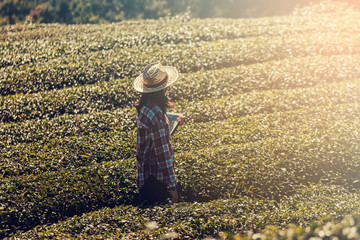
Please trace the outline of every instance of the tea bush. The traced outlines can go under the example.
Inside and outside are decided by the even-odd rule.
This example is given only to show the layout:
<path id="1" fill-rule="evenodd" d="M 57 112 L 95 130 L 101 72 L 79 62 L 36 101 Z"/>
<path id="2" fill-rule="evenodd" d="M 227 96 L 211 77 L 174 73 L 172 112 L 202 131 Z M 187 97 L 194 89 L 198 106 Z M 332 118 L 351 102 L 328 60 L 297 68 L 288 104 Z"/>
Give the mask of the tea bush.
<path id="1" fill-rule="evenodd" d="M 170 96 L 175 100 L 184 99 L 191 100 L 196 99 L 217 98 L 229 95 L 256 90 L 287 89 L 314 86 L 321 83 L 340 81 L 360 77 L 359 55 L 349 56 L 334 56 L 330 58 L 320 57 L 296 58 L 283 60 L 230 68 L 181 75 L 181 82 L 175 85 Z M 113 80 L 109 82 L 101 82 L 95 85 L 75 87 L 56 91 L 50 91 L 34 94 L 19 95 L 3 98 L 3 112 L 0 116 L 3 122 L 14 121 L 21 121 L 36 118 L 50 118 L 65 114 L 78 114 L 97 111 L 105 109 L 109 110 L 131 105 L 138 97 L 132 89 L 132 82 L 129 78 L 121 80 Z"/>
<path id="2" fill-rule="evenodd" d="M 191 117 L 189 122 L 204 122 L 214 120 L 219 120 L 232 117 L 252 115 L 264 113 L 281 112 L 310 107 L 319 106 L 341 104 L 346 103 L 359 102 L 360 98 L 360 82 L 358 78 L 355 80 L 348 81 L 341 83 L 335 83 L 320 85 L 310 88 L 305 88 L 281 90 L 261 91 L 254 91 L 244 94 L 232 95 L 221 98 L 210 98 L 203 101 L 178 102 L 178 106 L 177 111 L 182 112 L 187 112 Z"/>
<path id="3" fill-rule="evenodd" d="M 105 112 L 98 118 L 89 119 L 83 116 L 76 121 L 63 122 L 62 126 L 52 125 L 54 129 L 48 127 L 52 122 L 45 125 L 42 130 L 34 126 L 33 130 L 27 133 L 28 139 L 42 138 L 32 143 L 19 143 L 15 145 L 4 144 L 1 152 L 2 160 L 1 172 L 3 177 L 27 173 L 40 173 L 44 171 L 55 171 L 63 167 L 73 167 L 86 165 L 94 161 L 99 162 L 125 158 L 133 155 L 135 150 L 135 132 L 133 120 L 127 117 L 125 110 L 110 114 Z M 212 146 L 220 146 L 235 143 L 244 143 L 271 137 L 280 137 L 284 134 L 309 133 L 324 129 L 330 129 L 335 126 L 344 124 L 348 127 L 347 119 L 358 118 L 359 108 L 357 104 L 348 104 L 331 107 L 321 107 L 313 109 L 253 116 L 233 118 L 226 120 L 188 125 L 184 125 L 181 129 L 181 134 L 174 136 L 174 145 L 175 151 L 185 151 L 191 149 L 197 149 Z M 88 125 L 89 121 L 94 126 L 81 126 L 82 122 Z M 196 120 L 205 122 L 211 120 L 204 118 Z M 104 125 L 108 126 L 102 131 L 100 127 Z M 215 141 L 207 141 L 203 139 L 218 139 Z M 50 135 L 49 130 L 54 136 Z"/>
<path id="4" fill-rule="evenodd" d="M 280 138 L 270 138 L 252 143 L 230 145 L 214 148 L 208 148 L 197 151 L 192 151 L 182 155 L 177 155 L 178 163 L 178 174 L 182 182 L 182 196 L 188 200 L 206 201 L 220 197 L 225 198 L 244 195 L 270 198 L 278 200 L 292 193 L 300 185 L 305 185 L 309 182 L 321 182 L 342 185 L 350 189 L 356 189 L 360 186 L 358 173 L 360 169 L 357 162 L 359 155 L 358 138 L 351 133 L 359 127 L 358 123 L 352 128 L 341 129 L 333 133 L 322 131 L 315 135 L 301 135 L 285 134 Z M 342 143 L 350 139 L 355 142 L 344 147 Z"/>
<path id="5" fill-rule="evenodd" d="M 177 170 L 183 187 L 182 194 L 185 200 L 206 200 L 239 195 L 251 195 L 280 198 L 284 195 L 291 193 L 296 186 L 311 181 L 320 181 L 329 182 L 329 178 L 334 180 L 334 183 L 355 187 L 358 172 L 356 158 L 359 151 L 356 144 L 359 140 L 356 132 L 359 126 L 359 122 L 355 120 L 349 122 L 350 118 L 357 119 L 358 107 L 357 103 L 325 108 L 319 108 L 294 112 L 277 112 L 272 115 L 266 114 L 237 119 L 233 118 L 222 122 L 211 121 L 204 128 L 204 123 L 197 125 L 189 125 L 182 128 L 182 135 L 175 136 L 174 140 L 175 148 L 178 152 L 195 149 L 214 146 L 225 149 L 216 154 L 218 158 L 210 158 L 212 150 L 206 148 L 203 162 L 201 152 L 175 156 L 179 164 Z M 48 171 L 72 171 L 78 167 L 90 164 L 95 161 L 115 161 L 122 158 L 127 158 L 134 154 L 134 132 L 114 131 L 67 138 L 35 142 L 31 144 L 10 145 L 6 147 L 6 151 L 3 155 L 3 177 L 8 175 L 33 173 L 46 177 Z M 37 195 L 24 185 L 13 189 L 15 193 L 20 194 L 15 189 L 22 189 L 32 195 L 47 199 L 48 195 L 43 192 Z M 16 202 L 23 206 L 44 202 L 37 199 Z M 237 143 L 249 143 L 253 150 L 243 150 L 242 145 L 230 145 L 226 148 L 220 146 Z M 58 216 L 67 216 L 74 212 L 57 210 Z M 63 174 L 55 172 L 53 176 L 61 177 L 55 180 L 51 178 L 50 182 L 59 182 Z M 40 221 L 36 217 L 34 221 L 26 220 L 26 227 Z M 8 221 L 14 223 L 16 217 L 3 219 L 4 225 Z M 269 144 L 269 149 L 260 144 L 262 139 L 266 139 L 264 145 Z M 44 222 L 53 220 L 51 218 L 40 216 Z M 343 146 L 342 142 L 351 142 L 355 144 Z M 39 185 L 48 186 L 47 182 L 39 181 Z M 310 134 L 311 138 L 300 135 L 305 133 Z M 81 206 L 87 204 L 83 201 L 77 201 Z M 312 162 L 313 159 L 323 160 L 323 162 Z M 217 141 L 204 141 L 204 139 L 217 139 Z M 268 160 L 279 165 L 270 165 Z M 26 206 L 26 213 L 32 209 Z M 268 179 L 268 184 L 264 184 L 264 179 Z M 70 195 L 69 200 L 77 197 Z M 83 173 L 79 176 L 75 175 L 72 179 L 80 177 Z M 5 203 L 12 202 L 4 198 Z M 76 189 L 84 188 L 81 184 Z M 244 164 L 239 160 L 245 158 Z M 264 149 L 263 153 L 256 149 Z M 323 167 L 329 165 L 329 170 Z M 229 151 L 232 155 L 227 158 Z M 14 180 L 10 178 L 4 182 Z M 30 212 L 25 216 L 32 216 Z M 61 197 L 61 192 L 56 196 Z M 279 158 L 278 162 L 273 160 Z M 297 163 L 293 165 L 288 163 Z M 291 143 L 294 138 L 295 142 Z"/>
<path id="6" fill-rule="evenodd" d="M 202 73 L 192 74 L 185 75 L 184 82 L 190 84 L 179 83 L 173 87 L 175 94 L 171 95 L 176 99 L 204 99 L 208 97 L 216 98 L 221 98 L 225 95 L 234 94 L 244 91 L 275 89 L 290 89 L 294 87 L 317 85 L 325 81 L 345 81 L 344 77 L 355 77 L 359 75 L 359 68 L 355 57 L 343 56 L 332 58 L 332 64 L 328 63 L 328 59 L 324 57 L 324 62 L 320 61 L 308 61 L 313 58 L 300 59 L 299 70 L 295 64 L 292 64 L 294 71 L 292 76 L 285 70 L 290 68 L 290 63 L 286 61 L 273 62 L 265 64 L 255 65 L 245 68 L 249 73 L 244 72 L 243 75 L 249 74 L 251 78 L 240 82 L 238 72 L 245 67 L 237 67 L 233 69 L 226 69 L 230 74 L 225 74 L 225 70 L 219 70 Z M 56 118 L 49 121 L 42 121 L 38 119 L 20 124 L 6 124 L 0 128 L 0 133 L 3 137 L 3 142 L 12 143 L 9 139 L 16 135 L 16 141 L 22 142 L 29 133 L 23 132 L 28 130 L 38 133 L 43 123 L 48 130 L 47 135 L 52 134 L 58 130 L 59 125 L 66 123 L 68 126 L 70 119 L 76 119 L 81 122 L 87 117 L 94 119 L 93 115 L 101 116 L 102 113 L 92 113 L 105 108 L 113 109 L 118 106 L 129 105 L 134 102 L 137 96 L 131 89 L 130 83 L 121 84 L 103 83 L 90 89 L 90 87 L 72 88 L 66 90 L 52 91 L 36 96 L 29 95 L 21 97 L 22 100 L 13 101 L 12 103 L 8 102 L 4 105 L 8 108 L 1 114 L 3 118 L 21 120 L 28 118 L 32 118 L 39 115 L 42 118 L 47 118 L 59 115 L 74 113 L 91 112 L 90 114 L 79 116 L 73 115 Z M 223 83 L 223 87 L 215 88 L 209 88 L 212 84 L 216 86 L 215 82 Z M 305 68 L 300 66 L 306 62 L 317 67 L 315 68 L 310 66 Z M 123 114 L 123 118 L 133 118 L 134 116 L 130 114 Z M 131 109 L 115 110 L 115 112 L 122 111 L 131 112 Z M 130 120 L 126 123 L 120 124 L 118 126 L 131 125 Z M 216 75 L 225 75 L 220 82 Z M 201 102 L 196 105 L 199 107 L 207 102 Z M 105 111 L 105 116 L 110 117 L 108 111 Z M 285 66 L 282 72 L 278 66 Z M 102 126 L 106 126 L 108 124 L 101 123 L 97 123 Z M 29 110 L 25 107 L 25 100 L 27 103 Z M 334 69 L 330 71 L 326 71 L 327 68 Z M 183 111 L 190 111 L 187 107 Z M 28 137 L 25 141 L 32 141 Z M 300 68 L 302 75 L 298 74 Z M 227 115 L 220 115 L 217 117 L 223 117 Z M 62 135 L 68 135 L 64 131 Z M 199 79 L 195 82 L 191 80 Z M 252 101 L 251 96 L 248 101 Z M 49 132 L 49 128 L 54 129 Z M 30 123 L 31 128 L 27 127 Z M 275 77 L 266 77 L 270 75 Z M 261 73 L 254 73 L 256 71 Z M 231 113 L 234 111 L 227 111 Z M 83 129 L 88 128 L 84 126 Z"/>
<path id="7" fill-rule="evenodd" d="M 5 124 L 0 127 L 1 144 L 8 145 L 23 143 L 30 143 L 36 141 L 46 141 L 47 139 L 60 138 L 77 135 L 97 134 L 102 132 L 115 130 L 125 132 L 135 129 L 136 123 L 136 110 L 131 108 L 124 107 L 111 111 L 106 110 L 85 114 L 66 114 L 50 119 L 34 119 L 28 120 L 18 123 L 13 123 Z"/>
<path id="8" fill-rule="evenodd" d="M 124 160 L 118 163 L 100 164 L 93 164 L 86 167 L 74 169 L 66 169 L 55 172 L 45 172 L 40 175 L 29 175 L 21 177 L 1 180 L 1 206 L 3 210 L 0 213 L 0 220 L 2 228 L 0 235 L 2 237 L 9 232 L 13 232 L 17 230 L 26 229 L 51 222 L 54 222 L 65 217 L 94 210 L 104 206 L 114 206 L 120 204 L 132 204 L 136 202 L 135 197 L 136 190 L 133 161 Z"/>
<path id="9" fill-rule="evenodd" d="M 181 186 L 182 201 L 203 201 L 247 195 L 279 200 L 294 193 L 299 185 L 305 185 L 309 182 L 320 182 L 336 184 L 346 186 L 350 190 L 359 188 L 358 175 L 359 170 L 358 161 L 360 150 L 357 143 L 360 139 L 356 131 L 359 126 L 359 120 L 354 123 L 342 124 L 333 129 L 320 130 L 312 135 L 296 134 L 292 132 L 287 135 L 283 130 L 280 138 L 268 138 L 251 143 L 232 145 L 225 145 L 219 148 L 209 148 L 196 151 L 184 151 L 175 155 L 177 166 L 176 170 Z M 1 216 L 2 224 L 6 225 L 12 222 L 12 230 L 28 228 L 37 224 L 49 222 L 83 211 L 94 209 L 101 205 L 106 206 L 118 204 L 124 201 L 135 204 L 133 197 L 136 193 L 134 185 L 135 181 L 135 170 L 134 165 L 135 159 L 130 158 L 119 161 L 107 162 L 99 164 L 93 163 L 87 167 L 77 168 L 62 166 L 58 172 L 44 172 L 38 175 L 27 175 L 15 178 L 7 178 L 2 180 L 3 187 L 1 191 L 4 195 L 2 199 L 5 209 L 12 209 Z M 54 209 L 54 214 L 47 215 L 45 209 Z M 59 207 L 53 199 L 61 199 Z M 106 185 L 108 179 L 112 184 Z M 349 144 L 343 145 L 346 140 Z M 122 190 L 118 190 L 120 185 Z"/>
<path id="10" fill-rule="evenodd" d="M 251 19 L 194 19 L 184 16 L 144 21 L 126 21 L 114 24 L 94 25 L 17 25 L 0 27 L 0 213 L 0 238 L 27 239 L 52 238 L 101 239 L 168 238 L 192 239 L 213 238 L 232 239 L 301 238 L 358 238 L 359 192 L 360 67 L 359 12 L 352 9 L 337 8 L 328 1 L 330 12 L 317 11 L 324 8 L 323 4 L 313 6 L 316 11 L 307 16 L 308 8 L 291 16 Z M 179 81 L 168 93 L 177 102 L 173 111 L 187 113 L 188 121 L 172 138 L 175 152 L 176 168 L 181 203 L 150 208 L 143 208 L 137 204 L 135 143 L 136 139 L 136 112 L 132 104 L 139 96 L 132 88 L 133 80 L 150 61 L 160 61 L 165 65 L 175 66 L 181 73 Z M 336 221 L 348 214 L 353 215 L 342 222 Z M 319 226 L 311 221 L 319 221 Z"/>
<path id="11" fill-rule="evenodd" d="M 249 65 L 240 65 L 235 67 L 204 71 L 181 75 L 181 81 L 172 86 L 169 92 L 170 96 L 175 100 L 184 99 L 192 100 L 190 99 L 202 100 L 209 98 L 219 98 L 230 95 L 257 90 L 291 89 L 309 87 L 324 83 L 339 81 L 343 81 L 346 79 L 359 78 L 360 74 L 359 61 L 359 55 L 336 55 L 332 56 L 315 56 L 296 58 L 289 58 L 276 61 L 270 61 L 262 63 L 257 63 Z"/>
<path id="12" fill-rule="evenodd" d="M 279 231 L 274 231 L 272 226 L 265 230 L 260 233 L 252 233 L 247 236 L 241 236 L 237 235 L 238 239 L 252 239 L 256 238 L 261 239 L 290 239 L 288 238 L 297 239 L 325 239 L 329 238 L 349 240 L 354 239 L 360 238 L 360 234 L 359 227 L 360 218 L 357 214 L 356 216 L 347 216 L 340 222 L 333 220 L 325 224 L 324 223 L 320 224 L 315 222 L 311 225 L 306 227 L 301 227 L 294 225 L 290 225 L 287 229 Z M 224 235 L 227 236 L 226 232 Z"/>
<path id="13" fill-rule="evenodd" d="M 358 193 L 349 193 L 345 190 L 334 186 L 313 185 L 308 189 L 299 189 L 296 197 L 286 198 L 279 203 L 271 201 L 244 197 L 237 199 L 224 199 L 203 203 L 182 203 L 174 205 L 167 205 L 151 208 L 142 208 L 122 205 L 114 208 L 107 208 L 80 216 L 75 216 L 64 221 L 51 225 L 37 227 L 29 232 L 16 234 L 13 238 L 77 238 L 81 239 L 112 238 L 126 239 L 141 238 L 155 239 L 170 233 L 180 239 L 201 239 L 207 237 L 233 236 L 243 234 L 247 229 L 260 230 L 269 225 L 268 229 L 283 229 L 290 223 L 310 227 L 312 234 L 320 225 L 310 224 L 311 220 L 326 221 L 330 218 L 337 218 L 347 214 L 359 214 L 359 208 Z M 331 214 L 323 213 L 326 208 L 330 210 Z M 357 226 L 358 222 L 353 222 L 349 226 Z M 341 234 L 341 231 L 333 231 L 332 234 Z M 345 204 L 341 206 L 337 205 L 339 201 Z"/>
<path id="14" fill-rule="evenodd" d="M 360 28 L 357 24 L 353 24 L 355 19 L 359 17 L 358 12 L 336 12 L 336 20 L 333 14 L 314 15 L 311 19 L 306 16 L 284 16 L 256 19 L 196 19 L 185 16 L 180 16 L 158 20 L 136 21 L 127 21 L 105 25 L 77 25 L 43 24 L 1 26 L 1 40 L 0 49 L 6 54 L 2 61 L 4 65 L 12 65 L 11 60 L 16 54 L 37 51 L 37 56 L 26 55 L 28 59 L 49 60 L 66 52 L 57 50 L 72 49 L 83 52 L 106 50 L 122 47 L 129 47 L 162 45 L 168 43 L 187 43 L 199 41 L 209 41 L 269 35 L 276 35 L 312 32 L 333 32 L 339 30 L 355 32 Z M 24 59 L 13 63 L 22 64 L 29 62 Z M 319 22 L 328 22 L 319 26 Z M 26 31 L 26 36 L 22 33 Z"/>
<path id="15" fill-rule="evenodd" d="M 136 76 L 145 64 L 156 60 L 162 60 L 164 65 L 172 65 L 178 68 L 183 73 L 188 72 L 233 66 L 241 64 L 247 64 L 287 58 L 295 56 L 301 57 L 306 56 L 345 54 L 359 54 L 359 36 L 344 32 L 336 35 L 326 32 L 317 32 L 311 34 L 307 33 L 303 34 L 272 36 L 261 36 L 249 38 L 241 38 L 230 40 L 206 41 L 174 44 L 170 43 L 162 46 L 148 46 L 140 45 L 136 47 L 128 48 L 123 47 L 99 51 L 83 54 L 68 47 L 64 47 L 70 53 L 60 55 L 48 60 L 44 63 L 36 59 L 28 60 L 33 55 L 28 52 L 28 56 L 18 56 L 11 65 L 2 67 L 0 73 L 3 80 L 0 86 L 0 95 L 6 95 L 18 93 L 36 92 L 80 84 L 109 80 Z"/>
<path id="16" fill-rule="evenodd" d="M 90 113 L 103 110 L 113 110 L 128 105 L 130 100 L 127 96 L 130 87 L 119 84 L 117 85 L 105 83 L 94 86 L 80 87 L 57 91 L 51 91 L 46 94 L 41 93 L 37 93 L 29 95 L 13 95 L 5 97 L 0 100 L 2 102 L 1 115 L 0 120 L 3 122 L 17 122 L 29 119 L 40 119 L 44 118 L 48 119 L 65 114 L 75 114 Z"/>
<path id="17" fill-rule="evenodd" d="M 2 155 L 2 165 L 1 169 L 2 177 L 8 177 L 13 175 L 34 174 L 40 174 L 47 171 L 56 171 L 62 168 L 67 169 L 72 169 L 77 167 L 89 165 L 93 162 L 113 161 L 133 156 L 135 152 L 134 135 L 134 131 L 130 132 L 120 132 L 114 131 L 75 137 L 70 137 L 58 139 L 52 139 L 42 142 L 38 142 L 31 144 L 22 144 L 6 147 Z"/>

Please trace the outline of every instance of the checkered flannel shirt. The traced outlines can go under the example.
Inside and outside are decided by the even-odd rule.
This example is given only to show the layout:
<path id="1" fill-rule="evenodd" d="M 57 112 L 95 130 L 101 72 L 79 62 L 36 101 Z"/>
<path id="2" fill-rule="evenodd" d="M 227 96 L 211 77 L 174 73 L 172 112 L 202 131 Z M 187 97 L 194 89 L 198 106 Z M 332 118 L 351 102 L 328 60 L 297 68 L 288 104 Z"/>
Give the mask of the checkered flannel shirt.
<path id="1" fill-rule="evenodd" d="M 174 157 L 168 119 L 159 106 L 158 106 L 152 102 L 149 102 L 140 109 L 140 113 L 137 117 L 137 140 L 136 144 L 137 172 L 137 185 L 139 189 L 143 186 L 145 181 L 150 175 L 154 176 L 157 180 L 166 184 L 171 189 L 176 188 L 176 179 L 174 167 Z"/>

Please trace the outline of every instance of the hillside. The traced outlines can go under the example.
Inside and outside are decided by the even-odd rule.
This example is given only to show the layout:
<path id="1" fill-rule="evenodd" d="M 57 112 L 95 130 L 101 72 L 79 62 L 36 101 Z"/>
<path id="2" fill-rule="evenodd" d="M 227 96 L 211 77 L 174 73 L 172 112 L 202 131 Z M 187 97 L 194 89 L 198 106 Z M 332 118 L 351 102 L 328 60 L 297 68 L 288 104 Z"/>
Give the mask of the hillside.
<path id="1" fill-rule="evenodd" d="M 20 23 L 31 21 L 38 23 L 42 23 L 93 24 L 119 22 L 124 20 L 135 19 L 156 19 L 170 15 L 173 16 L 181 13 L 188 12 L 194 17 L 206 18 L 223 17 L 229 18 L 252 17 L 258 17 L 280 15 L 286 15 L 296 7 L 301 7 L 312 2 L 318 2 L 322 0 L 258 0 L 254 1 L 232 0 L 184 0 L 180 1 L 170 0 L 56 0 L 4 0 L 0 2 L 0 25 Z M 358 8 L 360 4 L 359 0 L 336 0 L 349 2 Z"/>
<path id="2" fill-rule="evenodd" d="M 287 16 L 241 19 L 205 19 L 191 18 L 187 14 L 155 20 L 124 21 L 119 23 L 95 25 L 29 24 L 0 27 L 0 183 L 0 238 L 19 239 L 154 239 L 161 238 L 198 239 L 209 238 L 232 239 L 286 239 L 292 237 L 302 239 L 336 237 L 340 239 L 358 239 L 360 235 L 359 221 L 360 209 L 360 13 L 343 3 L 327 2 L 302 8 Z M 177 175 L 180 185 L 180 203 L 152 208 L 141 208 L 136 205 L 136 167 L 135 162 L 136 112 L 132 105 L 139 96 L 132 88 L 132 82 L 146 64 L 157 60 L 164 65 L 174 66 L 181 72 L 179 82 L 169 90 L 169 95 L 177 103 L 173 111 L 186 112 L 189 120 L 173 137 Z"/>

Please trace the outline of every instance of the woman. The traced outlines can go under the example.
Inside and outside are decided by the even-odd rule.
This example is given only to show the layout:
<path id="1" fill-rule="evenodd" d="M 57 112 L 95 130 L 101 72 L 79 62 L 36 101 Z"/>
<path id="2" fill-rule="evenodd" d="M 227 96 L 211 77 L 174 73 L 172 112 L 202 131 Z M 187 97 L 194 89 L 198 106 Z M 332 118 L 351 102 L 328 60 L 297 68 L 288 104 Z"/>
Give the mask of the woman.
<path id="1" fill-rule="evenodd" d="M 174 167 L 174 157 L 169 126 L 169 122 L 166 116 L 166 111 L 174 105 L 169 100 L 165 94 L 168 87 L 172 85 L 178 78 L 178 73 L 175 68 L 167 66 L 163 66 L 159 63 L 153 63 L 146 66 L 142 74 L 137 77 L 134 82 L 134 88 L 142 94 L 140 100 L 134 104 L 138 112 L 137 121 L 137 138 L 136 147 L 137 169 L 137 184 L 140 195 L 140 202 L 145 205 L 150 205 L 166 203 L 169 193 L 172 202 L 176 203 L 178 199 L 177 185 Z M 185 121 L 185 117 L 183 116 L 177 119 L 181 125 Z"/>

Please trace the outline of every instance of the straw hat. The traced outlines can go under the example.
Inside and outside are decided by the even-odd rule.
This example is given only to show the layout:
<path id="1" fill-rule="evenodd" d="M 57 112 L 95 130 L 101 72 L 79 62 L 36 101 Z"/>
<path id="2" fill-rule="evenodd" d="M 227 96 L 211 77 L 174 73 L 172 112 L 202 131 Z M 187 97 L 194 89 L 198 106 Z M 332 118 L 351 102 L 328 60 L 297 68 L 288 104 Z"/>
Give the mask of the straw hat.
<path id="1" fill-rule="evenodd" d="M 149 93 L 159 91 L 168 87 L 174 83 L 178 78 L 178 71 L 173 67 L 167 66 L 163 66 L 158 62 L 152 63 L 146 66 L 142 74 L 139 75 L 135 80 L 133 85 L 135 90 L 142 93 Z"/>

